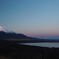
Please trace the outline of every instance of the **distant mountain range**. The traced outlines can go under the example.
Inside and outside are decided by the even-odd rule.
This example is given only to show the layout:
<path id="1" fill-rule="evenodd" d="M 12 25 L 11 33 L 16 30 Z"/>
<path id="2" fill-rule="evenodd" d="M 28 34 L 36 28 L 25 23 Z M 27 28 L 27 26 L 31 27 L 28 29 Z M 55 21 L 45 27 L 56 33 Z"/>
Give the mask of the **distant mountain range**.
<path id="1" fill-rule="evenodd" d="M 7 27 L 0 26 L 0 42 L 6 42 L 4 41 L 9 42 L 13 42 L 11 43 L 15 42 L 20 43 L 18 42 L 22 43 L 33 42 L 59 42 L 59 41 L 55 40 L 42 39 L 35 38 L 29 37 L 23 34 L 17 33 L 14 32 L 6 28 Z"/>

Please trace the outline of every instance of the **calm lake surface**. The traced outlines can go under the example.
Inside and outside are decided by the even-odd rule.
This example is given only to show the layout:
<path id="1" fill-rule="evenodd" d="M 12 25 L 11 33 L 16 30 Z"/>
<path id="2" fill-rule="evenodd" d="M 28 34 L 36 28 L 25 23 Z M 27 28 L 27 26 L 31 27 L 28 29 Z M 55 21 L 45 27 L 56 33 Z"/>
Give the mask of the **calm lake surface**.
<path id="1" fill-rule="evenodd" d="M 48 47 L 52 48 L 51 47 L 59 48 L 59 43 L 21 43 L 19 44 L 25 45 L 36 46 Z"/>

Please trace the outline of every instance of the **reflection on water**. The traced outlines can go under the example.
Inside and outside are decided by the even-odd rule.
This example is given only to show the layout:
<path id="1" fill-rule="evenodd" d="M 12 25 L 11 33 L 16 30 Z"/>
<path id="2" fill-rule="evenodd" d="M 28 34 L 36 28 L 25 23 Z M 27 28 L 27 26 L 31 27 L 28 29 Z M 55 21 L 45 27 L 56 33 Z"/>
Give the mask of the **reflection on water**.
<path id="1" fill-rule="evenodd" d="M 48 47 L 57 47 L 55 48 L 59 47 L 59 43 L 20 43 L 24 45 L 36 46 Z"/>

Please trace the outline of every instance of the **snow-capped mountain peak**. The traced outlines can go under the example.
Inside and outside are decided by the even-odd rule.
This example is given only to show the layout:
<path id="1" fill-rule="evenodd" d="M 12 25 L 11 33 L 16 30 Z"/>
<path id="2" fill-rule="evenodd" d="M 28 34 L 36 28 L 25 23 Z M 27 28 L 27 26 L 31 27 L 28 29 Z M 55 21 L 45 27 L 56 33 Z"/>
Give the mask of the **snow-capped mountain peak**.
<path id="1" fill-rule="evenodd" d="M 3 31 L 7 33 L 11 33 L 13 32 L 5 27 L 1 26 L 0 27 L 0 31 Z"/>

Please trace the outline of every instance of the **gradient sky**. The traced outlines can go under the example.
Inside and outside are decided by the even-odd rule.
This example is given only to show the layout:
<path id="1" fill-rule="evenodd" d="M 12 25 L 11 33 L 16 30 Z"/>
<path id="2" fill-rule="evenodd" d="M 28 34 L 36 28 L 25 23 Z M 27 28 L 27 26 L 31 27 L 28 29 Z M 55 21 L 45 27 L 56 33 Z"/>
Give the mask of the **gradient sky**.
<path id="1" fill-rule="evenodd" d="M 0 0 L 0 25 L 3 26 L 7 27 L 8 28 L 13 31 L 24 34 L 28 36 L 36 37 L 45 38 L 59 38 L 59 0 Z"/>

